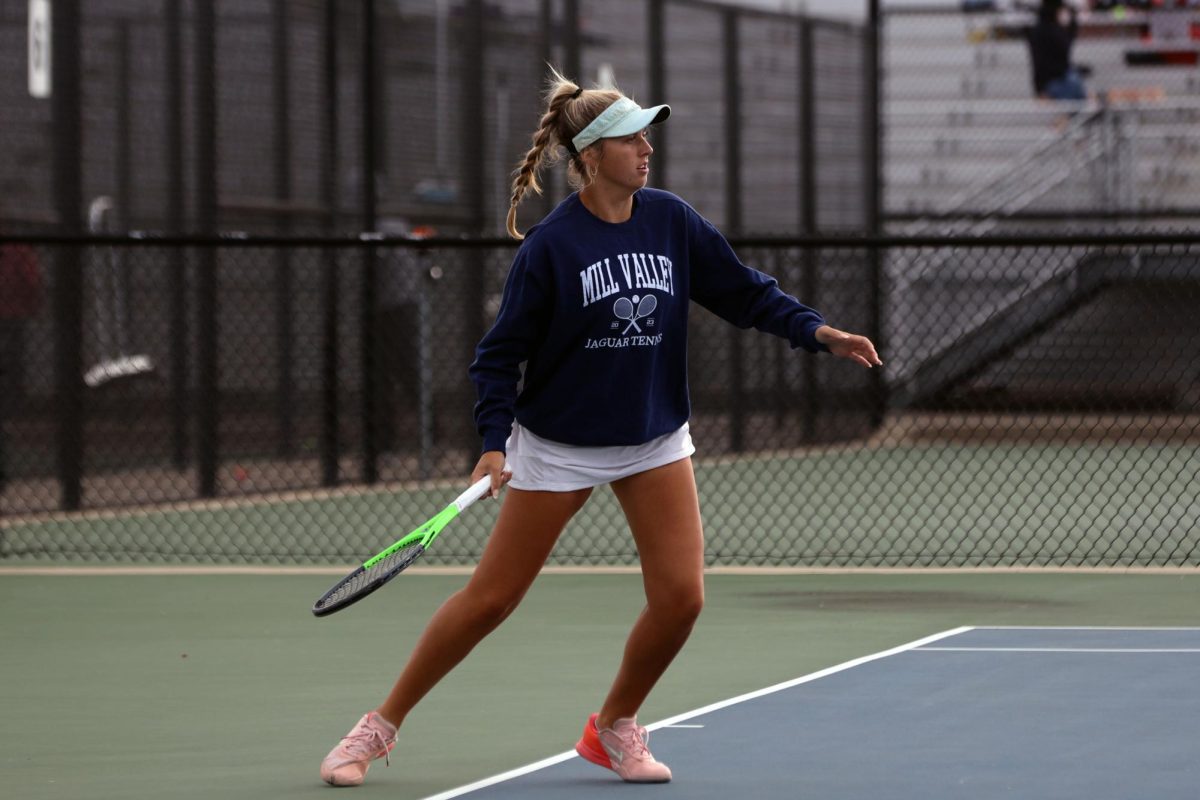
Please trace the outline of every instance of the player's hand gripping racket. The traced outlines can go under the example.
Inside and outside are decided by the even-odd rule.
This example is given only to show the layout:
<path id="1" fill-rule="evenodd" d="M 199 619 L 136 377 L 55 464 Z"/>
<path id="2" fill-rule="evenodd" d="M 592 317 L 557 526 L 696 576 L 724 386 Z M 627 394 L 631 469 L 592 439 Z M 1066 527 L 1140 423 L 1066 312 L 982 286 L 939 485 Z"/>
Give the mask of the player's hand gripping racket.
<path id="1" fill-rule="evenodd" d="M 312 609 L 314 616 L 325 616 L 345 608 L 362 599 L 384 585 L 417 560 L 450 522 L 469 506 L 489 492 L 491 479 L 486 476 L 475 483 L 439 513 L 420 526 L 365 562 L 343 578 L 316 601 Z"/>

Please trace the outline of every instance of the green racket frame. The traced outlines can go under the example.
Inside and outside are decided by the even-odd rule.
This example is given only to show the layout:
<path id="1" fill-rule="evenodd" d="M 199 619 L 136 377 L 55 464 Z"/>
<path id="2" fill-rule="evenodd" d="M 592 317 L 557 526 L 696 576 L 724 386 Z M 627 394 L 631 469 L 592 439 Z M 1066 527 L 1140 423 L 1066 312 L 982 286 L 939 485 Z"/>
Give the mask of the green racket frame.
<path id="1" fill-rule="evenodd" d="M 321 596 L 312 607 L 312 613 L 318 617 L 328 615 L 352 605 L 380 588 L 415 562 L 434 541 L 445 527 L 469 506 L 488 493 L 491 481 L 490 477 L 483 477 L 436 515 L 385 549 L 364 562 L 339 581 Z"/>

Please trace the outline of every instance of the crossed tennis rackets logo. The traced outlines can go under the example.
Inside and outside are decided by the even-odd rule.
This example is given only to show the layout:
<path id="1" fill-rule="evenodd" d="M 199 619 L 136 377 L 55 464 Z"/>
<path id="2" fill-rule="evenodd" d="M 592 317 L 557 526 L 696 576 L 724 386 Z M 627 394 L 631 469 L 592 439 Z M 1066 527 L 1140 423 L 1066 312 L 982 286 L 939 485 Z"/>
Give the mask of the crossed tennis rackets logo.
<path id="1" fill-rule="evenodd" d="M 642 329 L 637 323 L 653 314 L 657 307 L 657 300 L 655 295 L 647 294 L 639 299 L 638 295 L 633 295 L 632 299 L 627 297 L 620 297 L 614 302 L 613 313 L 618 319 L 629 323 L 622 332 L 622 336 L 627 334 L 631 328 L 635 329 L 638 333 L 642 333 Z M 612 326 L 616 327 L 619 323 L 614 322 Z"/>

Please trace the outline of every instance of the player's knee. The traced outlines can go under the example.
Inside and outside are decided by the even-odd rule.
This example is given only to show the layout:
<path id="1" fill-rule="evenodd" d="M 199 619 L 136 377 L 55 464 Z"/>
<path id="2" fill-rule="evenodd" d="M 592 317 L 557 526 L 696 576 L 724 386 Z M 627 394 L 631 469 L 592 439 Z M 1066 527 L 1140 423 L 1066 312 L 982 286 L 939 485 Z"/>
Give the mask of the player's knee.
<path id="1" fill-rule="evenodd" d="M 656 615 L 678 627 L 690 627 L 698 618 L 704 606 L 704 595 L 702 587 L 693 589 L 683 589 L 668 593 L 665 598 L 656 604 L 652 605 L 652 609 Z"/>
<path id="2" fill-rule="evenodd" d="M 477 625 L 484 628 L 491 629 L 499 625 L 510 616 L 520 603 L 522 595 L 510 595 L 503 593 L 482 593 L 473 596 L 471 605 L 472 617 Z"/>
<path id="3" fill-rule="evenodd" d="M 699 590 L 691 593 L 681 599 L 679 613 L 681 618 L 689 624 L 694 623 L 700 615 L 704 606 L 704 599 L 703 590 Z"/>

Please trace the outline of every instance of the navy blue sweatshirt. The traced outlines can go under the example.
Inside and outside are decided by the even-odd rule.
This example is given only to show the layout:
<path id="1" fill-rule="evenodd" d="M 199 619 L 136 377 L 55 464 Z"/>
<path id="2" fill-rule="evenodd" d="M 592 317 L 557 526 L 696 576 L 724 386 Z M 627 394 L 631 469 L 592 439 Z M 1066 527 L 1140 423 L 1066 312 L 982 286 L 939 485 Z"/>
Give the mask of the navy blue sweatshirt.
<path id="1" fill-rule="evenodd" d="M 664 191 L 646 188 L 635 193 L 631 218 L 623 223 L 604 222 L 589 212 L 574 193 L 529 231 L 511 266 L 495 324 L 479 343 L 469 372 L 479 394 L 474 417 L 486 451 L 504 451 L 514 418 L 536 435 L 565 444 L 592 446 L 637 445 L 677 429 L 691 416 L 687 379 L 687 323 L 690 298 L 740 328 L 753 327 L 788 339 L 792 345 L 814 352 L 826 349 L 815 341 L 814 332 L 825 323 L 821 315 L 780 290 L 774 279 L 741 263 L 721 233 L 679 197 Z"/>

